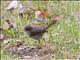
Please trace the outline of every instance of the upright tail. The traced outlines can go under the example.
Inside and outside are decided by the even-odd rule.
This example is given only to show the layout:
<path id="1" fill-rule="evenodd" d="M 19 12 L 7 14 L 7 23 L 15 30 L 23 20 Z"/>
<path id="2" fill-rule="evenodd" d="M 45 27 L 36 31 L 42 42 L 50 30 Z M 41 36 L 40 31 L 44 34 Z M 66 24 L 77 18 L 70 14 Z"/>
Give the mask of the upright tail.
<path id="1" fill-rule="evenodd" d="M 54 20 L 43 30 L 46 30 L 56 23 L 58 21 L 62 19 L 64 17 L 62 16 L 58 16 L 52 19 Z"/>

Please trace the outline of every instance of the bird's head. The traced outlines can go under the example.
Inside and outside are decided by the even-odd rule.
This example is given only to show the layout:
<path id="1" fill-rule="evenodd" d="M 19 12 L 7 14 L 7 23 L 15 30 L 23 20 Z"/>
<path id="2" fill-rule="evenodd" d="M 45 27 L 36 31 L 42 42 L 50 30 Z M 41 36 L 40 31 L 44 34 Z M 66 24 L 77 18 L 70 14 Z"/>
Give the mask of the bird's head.
<path id="1" fill-rule="evenodd" d="M 25 26 L 24 29 L 25 31 L 29 31 L 33 28 L 30 26 Z"/>

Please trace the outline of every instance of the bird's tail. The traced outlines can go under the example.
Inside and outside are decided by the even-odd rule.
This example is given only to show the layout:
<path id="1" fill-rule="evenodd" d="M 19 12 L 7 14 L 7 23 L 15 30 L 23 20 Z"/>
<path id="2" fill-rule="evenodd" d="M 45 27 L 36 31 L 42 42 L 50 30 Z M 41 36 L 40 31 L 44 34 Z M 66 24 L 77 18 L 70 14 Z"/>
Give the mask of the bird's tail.
<path id="1" fill-rule="evenodd" d="M 44 30 L 46 30 L 56 23 L 58 21 L 56 20 L 55 20 L 47 26 Z"/>
<path id="2" fill-rule="evenodd" d="M 63 15 L 59 16 L 58 16 L 54 18 L 53 19 L 52 23 L 51 23 L 43 30 L 46 30 L 56 23 L 56 22 L 61 20 L 62 18 L 63 20 Z"/>

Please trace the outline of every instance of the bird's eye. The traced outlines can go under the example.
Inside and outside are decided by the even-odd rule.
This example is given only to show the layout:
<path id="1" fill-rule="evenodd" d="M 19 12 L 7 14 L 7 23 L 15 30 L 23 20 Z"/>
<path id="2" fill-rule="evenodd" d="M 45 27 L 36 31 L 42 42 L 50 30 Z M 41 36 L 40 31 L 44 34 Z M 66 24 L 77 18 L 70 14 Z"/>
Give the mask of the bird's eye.
<path id="1" fill-rule="evenodd" d="M 30 30 L 32 28 L 29 26 L 27 26 L 23 29 L 26 31 Z"/>

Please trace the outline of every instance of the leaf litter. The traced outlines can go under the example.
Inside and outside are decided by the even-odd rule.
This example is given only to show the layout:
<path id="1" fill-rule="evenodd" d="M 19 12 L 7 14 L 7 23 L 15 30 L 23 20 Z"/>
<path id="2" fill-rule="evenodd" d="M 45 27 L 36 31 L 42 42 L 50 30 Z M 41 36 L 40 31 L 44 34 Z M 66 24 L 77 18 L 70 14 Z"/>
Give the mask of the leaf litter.
<path id="1" fill-rule="evenodd" d="M 5 45 L 5 50 L 6 54 L 8 54 L 12 56 L 18 55 L 16 56 L 18 56 L 20 60 L 27 60 L 25 59 L 30 60 L 47 60 L 51 58 L 54 54 L 54 51 L 55 53 L 56 49 L 53 50 L 52 46 L 48 43 L 44 44 L 46 45 L 40 46 L 30 46 L 24 43 L 24 41 L 18 40 L 17 40 L 15 44 L 11 46 L 10 44 L 9 46 L 9 43 Z M 15 56 L 14 58 L 16 58 Z M 8 45 L 8 46 L 7 47 L 7 45 Z"/>

